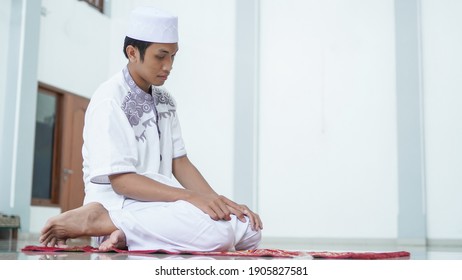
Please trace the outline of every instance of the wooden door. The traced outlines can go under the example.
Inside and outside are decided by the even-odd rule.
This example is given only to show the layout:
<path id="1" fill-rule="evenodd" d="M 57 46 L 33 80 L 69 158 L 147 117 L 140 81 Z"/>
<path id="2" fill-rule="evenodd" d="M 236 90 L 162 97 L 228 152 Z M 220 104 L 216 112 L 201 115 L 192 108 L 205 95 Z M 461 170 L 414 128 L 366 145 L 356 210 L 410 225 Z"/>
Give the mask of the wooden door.
<path id="1" fill-rule="evenodd" d="M 65 94 L 63 104 L 63 120 L 62 139 L 61 178 L 60 205 L 62 212 L 70 210 L 82 206 L 84 197 L 84 187 L 82 167 L 83 160 L 82 155 L 83 134 L 84 118 L 89 99 L 70 94 Z"/>

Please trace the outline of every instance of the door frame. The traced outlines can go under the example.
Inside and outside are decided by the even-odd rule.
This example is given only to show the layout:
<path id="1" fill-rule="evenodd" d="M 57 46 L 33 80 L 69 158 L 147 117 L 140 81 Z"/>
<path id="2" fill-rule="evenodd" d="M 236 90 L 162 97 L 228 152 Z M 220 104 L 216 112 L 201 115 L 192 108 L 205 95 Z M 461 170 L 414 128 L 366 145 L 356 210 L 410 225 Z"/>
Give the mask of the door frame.
<path id="1" fill-rule="evenodd" d="M 73 147 L 72 131 L 74 123 L 73 116 L 73 106 L 76 104 L 86 104 L 85 109 L 88 105 L 89 99 L 58 88 L 42 82 L 38 82 L 37 93 L 40 91 L 57 97 L 57 104 L 55 122 L 53 157 L 51 199 L 31 198 L 31 205 L 36 206 L 60 207 L 63 212 L 71 209 L 70 208 L 72 197 L 69 197 L 71 193 L 70 187 L 74 187 L 69 182 L 68 177 L 73 175 L 70 168 L 71 164 L 72 149 L 76 149 L 74 152 L 81 154 L 81 147 Z M 82 177 L 82 185 L 84 185 Z M 84 192 L 83 187 L 81 192 Z"/>

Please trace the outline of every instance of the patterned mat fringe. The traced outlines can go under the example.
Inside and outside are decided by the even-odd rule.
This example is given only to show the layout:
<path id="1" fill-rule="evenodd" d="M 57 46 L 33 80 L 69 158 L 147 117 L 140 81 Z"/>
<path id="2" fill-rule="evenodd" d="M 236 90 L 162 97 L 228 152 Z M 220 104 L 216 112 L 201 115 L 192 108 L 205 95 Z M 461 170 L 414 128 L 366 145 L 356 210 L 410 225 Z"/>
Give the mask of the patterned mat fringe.
<path id="1" fill-rule="evenodd" d="M 38 246 L 28 245 L 21 250 L 24 252 L 76 252 L 99 253 L 113 253 L 136 254 L 161 254 L 184 255 L 218 256 L 235 257 L 263 257 L 286 258 L 293 258 L 307 256 L 312 256 L 313 258 L 332 259 L 360 259 L 364 260 L 371 259 L 382 259 L 405 258 L 410 258 L 410 253 L 405 251 L 385 252 L 332 252 L 324 251 L 318 252 L 292 251 L 276 249 L 260 249 L 240 251 L 230 252 L 200 252 L 194 251 L 176 252 L 172 252 L 164 250 L 126 250 L 114 249 L 110 251 L 100 251 L 99 249 L 89 246 L 79 246 L 63 248 Z"/>

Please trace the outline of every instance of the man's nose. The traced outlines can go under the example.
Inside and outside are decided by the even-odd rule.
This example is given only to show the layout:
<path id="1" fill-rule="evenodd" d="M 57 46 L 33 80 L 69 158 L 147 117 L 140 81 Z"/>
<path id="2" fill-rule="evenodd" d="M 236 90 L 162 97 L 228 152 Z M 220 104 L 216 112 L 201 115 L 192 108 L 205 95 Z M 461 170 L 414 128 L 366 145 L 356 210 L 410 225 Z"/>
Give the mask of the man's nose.
<path id="1" fill-rule="evenodd" d="M 167 61 L 163 64 L 163 66 L 162 70 L 169 72 L 172 70 L 173 66 L 173 59 L 171 59 Z"/>

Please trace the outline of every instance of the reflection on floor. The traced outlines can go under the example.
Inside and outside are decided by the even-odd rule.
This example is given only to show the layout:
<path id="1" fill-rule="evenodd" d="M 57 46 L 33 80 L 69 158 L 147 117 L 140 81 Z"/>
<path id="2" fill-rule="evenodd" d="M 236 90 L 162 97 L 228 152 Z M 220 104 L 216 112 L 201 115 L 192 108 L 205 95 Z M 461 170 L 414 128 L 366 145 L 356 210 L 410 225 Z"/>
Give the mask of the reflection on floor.
<path id="1" fill-rule="evenodd" d="M 183 255 L 168 255 L 162 254 L 140 255 L 133 255 L 110 253 L 78 253 L 70 252 L 52 253 L 30 252 L 21 252 L 21 249 L 27 245 L 38 245 L 38 236 L 33 234 L 26 234 L 22 233 L 17 240 L 11 239 L 0 239 L 0 260 L 36 260 L 40 259 L 53 260 L 102 260 L 115 259 L 119 260 L 132 259 L 246 259 L 242 257 L 211 257 Z M 437 247 L 415 246 L 381 245 L 370 245 L 323 244 L 314 244 L 298 243 L 293 241 L 285 242 L 280 241 L 276 242 L 264 239 L 260 247 L 261 248 L 306 251 L 341 251 L 368 252 L 407 251 L 411 253 L 411 260 L 462 260 L 462 247 L 456 246 L 443 246 Z M 90 243 L 88 239 L 71 240 L 70 246 L 89 245 Z"/>

